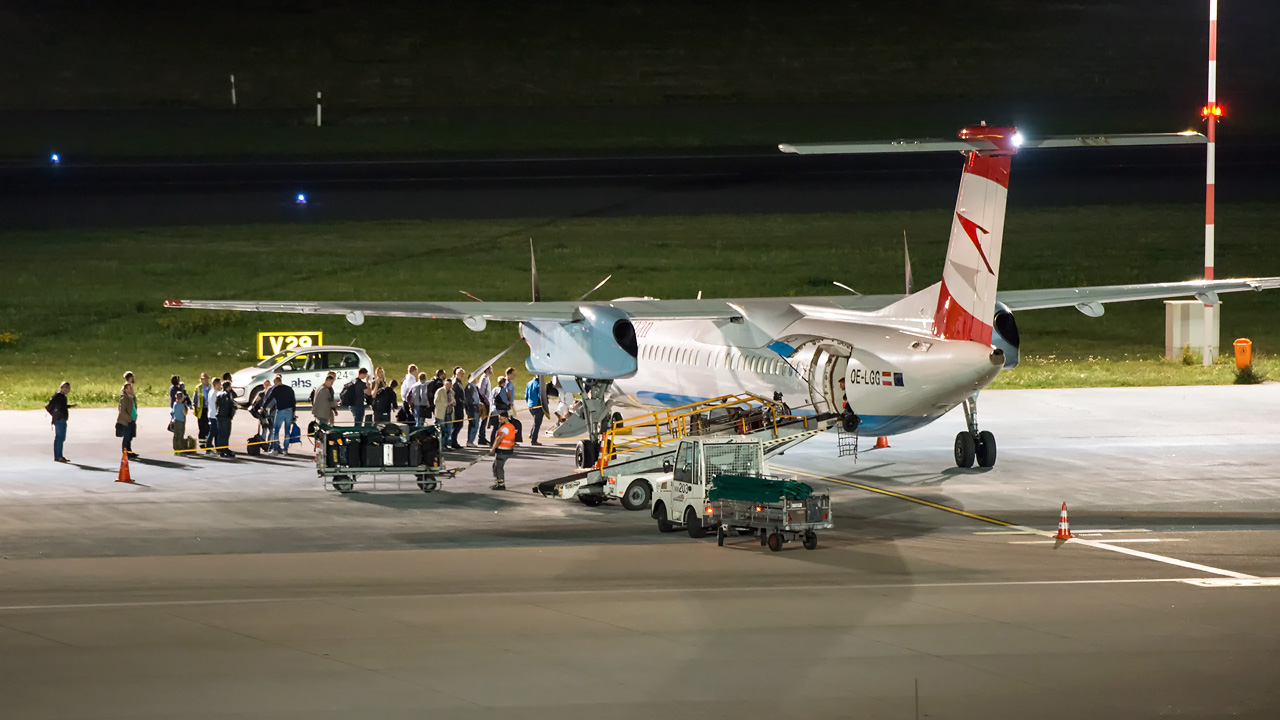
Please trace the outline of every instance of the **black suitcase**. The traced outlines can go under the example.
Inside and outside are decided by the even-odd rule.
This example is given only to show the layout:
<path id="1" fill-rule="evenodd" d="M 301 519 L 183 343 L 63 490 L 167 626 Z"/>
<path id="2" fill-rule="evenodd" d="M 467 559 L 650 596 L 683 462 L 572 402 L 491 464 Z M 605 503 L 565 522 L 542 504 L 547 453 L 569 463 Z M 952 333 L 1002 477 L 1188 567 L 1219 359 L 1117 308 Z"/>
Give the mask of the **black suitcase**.
<path id="1" fill-rule="evenodd" d="M 421 441 L 413 440 L 406 446 L 407 458 L 407 466 L 412 467 L 417 467 L 423 465 L 423 450 Z"/>
<path id="2" fill-rule="evenodd" d="M 405 443 L 398 443 L 391 446 L 393 451 L 393 465 L 396 467 L 406 467 L 410 466 L 409 455 L 409 444 Z"/>

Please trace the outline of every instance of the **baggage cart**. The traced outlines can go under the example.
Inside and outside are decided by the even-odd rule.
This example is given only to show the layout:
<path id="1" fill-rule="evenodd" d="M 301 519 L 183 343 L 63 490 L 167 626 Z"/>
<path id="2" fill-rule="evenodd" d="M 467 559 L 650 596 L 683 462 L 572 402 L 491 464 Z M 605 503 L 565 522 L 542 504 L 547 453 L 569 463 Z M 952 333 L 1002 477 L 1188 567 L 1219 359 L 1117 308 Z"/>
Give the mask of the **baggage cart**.
<path id="1" fill-rule="evenodd" d="M 383 423 L 375 426 L 353 427 L 320 426 L 316 433 L 316 467 L 324 489 L 345 494 L 356 491 L 358 481 L 360 490 L 411 490 L 415 488 L 428 494 L 442 488 L 444 479 L 453 477 L 458 470 L 446 468 L 440 452 L 440 446 L 435 427 Z"/>
<path id="2" fill-rule="evenodd" d="M 737 530 L 741 534 L 755 533 L 759 535 L 761 545 L 767 545 L 772 552 L 781 551 L 783 543 L 800 538 L 804 547 L 809 550 L 816 549 L 818 542 L 816 530 L 833 528 L 829 494 L 815 493 L 804 499 L 789 499 L 783 498 L 776 502 L 755 502 L 740 500 L 713 500 L 708 503 L 709 512 L 719 523 L 717 534 L 718 545 L 722 546 L 730 531 Z"/>

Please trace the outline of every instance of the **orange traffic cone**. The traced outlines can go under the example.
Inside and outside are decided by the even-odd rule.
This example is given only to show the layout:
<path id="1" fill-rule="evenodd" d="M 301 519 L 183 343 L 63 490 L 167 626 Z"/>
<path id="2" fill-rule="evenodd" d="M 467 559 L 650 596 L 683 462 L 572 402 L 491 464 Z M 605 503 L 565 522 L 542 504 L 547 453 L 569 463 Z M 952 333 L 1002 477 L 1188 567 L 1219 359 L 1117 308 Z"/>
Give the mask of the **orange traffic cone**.
<path id="1" fill-rule="evenodd" d="M 128 462 L 127 451 L 122 450 L 122 461 L 119 470 L 116 482 L 127 483 L 133 484 L 130 474 L 129 466 Z"/>
<path id="2" fill-rule="evenodd" d="M 1054 537 L 1059 540 L 1068 540 L 1073 538 L 1069 528 L 1069 522 L 1066 503 L 1064 501 L 1061 508 L 1059 527 L 1057 533 Z"/>
<path id="3" fill-rule="evenodd" d="M 887 437 L 881 436 L 876 439 L 875 449 L 886 449 L 890 447 Z"/>

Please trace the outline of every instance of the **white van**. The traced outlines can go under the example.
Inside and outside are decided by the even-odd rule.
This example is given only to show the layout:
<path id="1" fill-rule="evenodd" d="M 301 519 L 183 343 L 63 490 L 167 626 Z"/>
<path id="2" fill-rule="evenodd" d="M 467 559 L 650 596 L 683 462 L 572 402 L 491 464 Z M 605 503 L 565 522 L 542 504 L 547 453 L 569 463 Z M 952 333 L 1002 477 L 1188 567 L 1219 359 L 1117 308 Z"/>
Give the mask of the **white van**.
<path id="1" fill-rule="evenodd" d="M 345 346 L 315 346 L 283 351 L 251 367 L 232 373 L 232 388 L 240 405 L 246 408 L 262 389 L 262 383 L 280 373 L 283 383 L 293 387 L 299 404 L 304 405 L 309 404 L 312 391 L 322 385 L 328 372 L 336 373 L 335 393 L 348 381 L 356 377 L 360 368 L 366 368 L 372 376 L 374 367 L 366 351 L 361 348 Z"/>

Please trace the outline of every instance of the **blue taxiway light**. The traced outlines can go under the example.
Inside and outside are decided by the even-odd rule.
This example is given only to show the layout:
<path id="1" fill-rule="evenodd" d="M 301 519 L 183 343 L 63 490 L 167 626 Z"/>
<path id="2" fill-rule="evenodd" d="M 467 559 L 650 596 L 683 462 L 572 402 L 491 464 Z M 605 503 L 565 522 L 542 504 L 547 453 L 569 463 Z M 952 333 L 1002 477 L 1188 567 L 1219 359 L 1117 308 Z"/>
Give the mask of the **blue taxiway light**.
<path id="1" fill-rule="evenodd" d="M 57 153 L 53 153 L 50 157 L 50 162 L 56 164 L 60 163 L 60 157 Z"/>
<path id="2" fill-rule="evenodd" d="M 305 194 L 299 193 L 296 197 L 296 204 L 305 205 L 307 202 Z"/>

